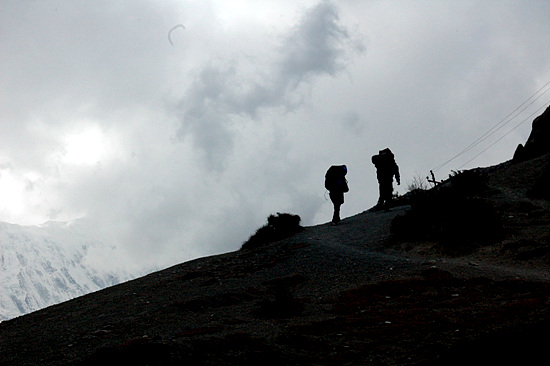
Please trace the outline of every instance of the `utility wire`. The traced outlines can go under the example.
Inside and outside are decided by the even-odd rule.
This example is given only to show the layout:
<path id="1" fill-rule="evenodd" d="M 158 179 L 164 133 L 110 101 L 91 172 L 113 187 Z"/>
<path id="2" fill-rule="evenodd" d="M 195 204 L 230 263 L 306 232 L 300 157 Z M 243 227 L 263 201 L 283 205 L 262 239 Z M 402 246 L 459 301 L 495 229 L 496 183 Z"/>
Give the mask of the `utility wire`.
<path id="1" fill-rule="evenodd" d="M 524 107 L 523 106 L 527 103 L 543 89 L 550 85 L 550 81 L 549 81 L 532 95 L 513 111 L 500 121 L 494 126 L 473 142 L 465 148 L 450 159 L 434 168 L 433 171 L 436 171 L 470 150 L 491 136 L 509 123 L 521 113 L 539 99 L 546 93 L 550 91 L 550 87 L 543 92 L 537 97 Z M 505 123 L 504 123 L 512 114 L 517 113 L 512 117 Z"/>
<path id="2" fill-rule="evenodd" d="M 522 121 L 509 131 L 486 148 L 469 160 L 458 168 L 459 169 L 463 167 L 475 159 L 493 146 L 504 138 L 509 134 L 519 127 L 521 125 L 527 121 L 533 116 L 541 110 L 547 107 L 547 104 L 544 104 L 543 106 L 538 109 Z"/>
<path id="3" fill-rule="evenodd" d="M 474 143 L 470 144 L 467 148 L 463 150 L 464 153 L 470 150 L 491 136 L 499 130 L 514 120 L 518 115 L 524 111 L 536 101 L 542 97 L 546 92 L 550 91 L 550 88 L 546 90 L 522 109 L 515 114 L 512 118 L 490 133 L 489 132 L 497 126 L 494 127 L 479 138 Z M 521 106 L 520 106 L 499 123 L 500 124 L 501 123 L 505 120 L 513 113 L 518 110 Z M 524 101 L 524 103 L 522 105 L 526 103 Z"/>
<path id="4" fill-rule="evenodd" d="M 509 121 L 498 127 L 500 125 L 523 106 L 532 98 L 537 94 L 543 89 L 550 84 L 550 81 L 538 90 L 524 102 L 518 107 L 498 123 L 476 140 L 457 154 L 447 161 L 433 169 L 434 171 L 438 170 L 460 156 L 467 152 L 492 135 L 507 124 L 509 123 L 527 108 L 531 105 L 543 95 L 550 90 L 550 88 L 546 90 L 534 100 L 513 116 Z"/>

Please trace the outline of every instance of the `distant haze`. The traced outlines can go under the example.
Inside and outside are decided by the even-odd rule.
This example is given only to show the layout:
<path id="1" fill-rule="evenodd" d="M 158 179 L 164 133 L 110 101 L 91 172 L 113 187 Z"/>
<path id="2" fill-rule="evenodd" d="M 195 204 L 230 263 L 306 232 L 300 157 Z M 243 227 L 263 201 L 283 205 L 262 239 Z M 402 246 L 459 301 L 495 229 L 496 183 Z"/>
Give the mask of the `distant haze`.
<path id="1" fill-rule="evenodd" d="M 40 1 L 0 1 L 0 221 L 26 225 L 83 218 L 101 240 L 120 249 L 119 265 L 165 266 L 200 256 L 237 249 L 274 212 L 300 214 L 303 226 L 324 223 L 331 219 L 331 205 L 324 195 L 323 175 L 331 164 L 347 164 L 350 190 L 342 207 L 343 218 L 364 211 L 376 203 L 378 187 L 370 156 L 390 146 L 401 169 L 402 185 L 396 189 L 402 194 L 415 175 L 422 178 L 474 142 L 550 81 L 550 1 L 292 1 L 288 0 L 150 1 Z M 452 170 L 491 165 L 510 159 L 517 144 L 526 141 L 532 120 L 550 100 L 544 89 L 540 98 L 513 117 L 507 125 L 478 146 L 436 170 L 437 178 L 445 178 Z M 501 138 L 499 142 L 473 160 L 468 161 Z"/>

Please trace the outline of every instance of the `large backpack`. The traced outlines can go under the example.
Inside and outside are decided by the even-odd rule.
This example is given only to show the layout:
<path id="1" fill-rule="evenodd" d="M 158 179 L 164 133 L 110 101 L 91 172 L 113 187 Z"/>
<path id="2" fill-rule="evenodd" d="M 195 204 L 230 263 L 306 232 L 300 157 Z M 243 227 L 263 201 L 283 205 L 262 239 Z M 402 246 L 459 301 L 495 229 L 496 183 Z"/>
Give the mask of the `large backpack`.
<path id="1" fill-rule="evenodd" d="M 335 191 L 348 192 L 349 189 L 345 177 L 347 173 L 347 167 L 344 165 L 332 165 L 327 171 L 325 175 L 325 188 L 330 192 Z"/>
<path id="2" fill-rule="evenodd" d="M 389 148 L 387 148 L 383 150 L 380 150 L 378 155 L 374 155 L 371 160 L 372 160 L 372 162 L 376 167 L 377 168 L 388 169 L 389 166 L 390 170 L 392 166 L 395 165 L 394 155 Z"/>
<path id="3" fill-rule="evenodd" d="M 389 148 L 379 151 L 379 154 L 372 156 L 372 162 L 375 166 L 377 171 L 377 178 L 380 180 L 392 180 L 394 175 L 399 179 L 399 170 L 394 158 L 394 155 Z"/>

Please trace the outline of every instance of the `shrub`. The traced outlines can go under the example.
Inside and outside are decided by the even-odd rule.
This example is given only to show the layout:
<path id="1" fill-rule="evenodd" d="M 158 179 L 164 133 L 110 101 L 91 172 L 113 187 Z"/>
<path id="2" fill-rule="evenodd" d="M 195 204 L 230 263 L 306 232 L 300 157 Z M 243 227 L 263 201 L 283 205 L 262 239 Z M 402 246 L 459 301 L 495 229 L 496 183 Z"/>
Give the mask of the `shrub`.
<path id="1" fill-rule="evenodd" d="M 481 170 L 473 169 L 474 170 L 460 171 L 453 171 L 446 182 L 449 187 L 448 187 L 455 196 L 470 196 L 479 194 L 485 192 L 487 189 L 487 174 Z"/>
<path id="2" fill-rule="evenodd" d="M 445 184 L 428 191 L 416 191 L 411 198 L 411 209 L 404 215 L 396 217 L 391 224 L 390 229 L 394 239 L 433 241 L 439 243 L 442 248 L 450 253 L 458 254 L 469 250 L 482 243 L 499 238 L 502 234 L 503 229 L 500 215 L 490 203 L 479 196 L 486 188 L 484 175 L 475 171 L 454 173 Z"/>
<path id="3" fill-rule="evenodd" d="M 410 192 L 414 192 L 419 190 L 422 191 L 426 190 L 429 188 L 428 181 L 419 174 L 417 173 L 412 179 L 412 180 L 408 182 L 407 187 L 407 191 Z"/>
<path id="4" fill-rule="evenodd" d="M 267 220 L 267 224 L 261 227 L 242 245 L 241 249 L 250 249 L 281 240 L 289 237 L 300 231 L 302 228 L 300 224 L 301 218 L 297 215 L 286 213 L 278 213 L 275 215 L 270 215 Z"/>

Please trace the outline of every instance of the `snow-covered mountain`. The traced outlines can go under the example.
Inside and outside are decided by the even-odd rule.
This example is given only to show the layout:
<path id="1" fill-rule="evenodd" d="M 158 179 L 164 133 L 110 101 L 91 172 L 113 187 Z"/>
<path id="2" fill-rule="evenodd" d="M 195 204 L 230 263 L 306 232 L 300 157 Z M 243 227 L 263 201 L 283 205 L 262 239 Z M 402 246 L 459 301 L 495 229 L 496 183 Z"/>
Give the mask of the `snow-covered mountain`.
<path id="1" fill-rule="evenodd" d="M 102 259 L 113 259 L 117 252 L 115 247 L 90 238 L 85 229 L 77 223 L 64 223 L 52 222 L 39 226 L 22 226 L 0 222 L 0 321 L 12 318 L 110 286 L 126 281 L 144 274 L 144 270 L 139 273 L 131 273 L 126 269 L 102 264 Z"/>

